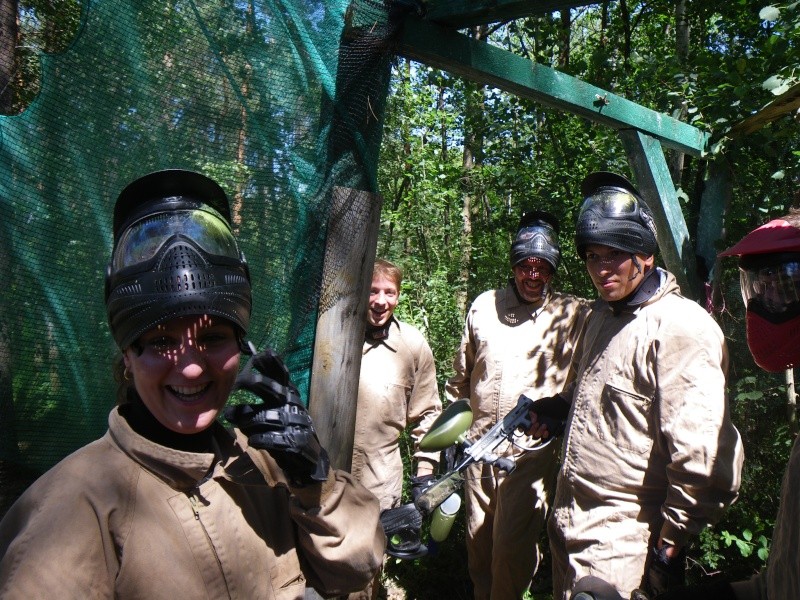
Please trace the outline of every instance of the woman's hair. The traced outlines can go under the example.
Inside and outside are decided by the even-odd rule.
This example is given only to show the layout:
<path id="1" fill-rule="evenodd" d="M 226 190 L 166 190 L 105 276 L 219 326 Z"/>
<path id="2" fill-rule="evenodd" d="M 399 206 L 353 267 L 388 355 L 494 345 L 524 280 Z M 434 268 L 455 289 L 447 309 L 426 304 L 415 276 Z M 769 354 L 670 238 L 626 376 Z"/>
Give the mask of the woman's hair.
<path id="1" fill-rule="evenodd" d="M 374 264 L 373 273 L 373 280 L 377 277 L 382 276 L 394 282 L 398 289 L 401 287 L 403 276 L 402 270 L 394 264 L 384 259 L 377 259 Z"/>

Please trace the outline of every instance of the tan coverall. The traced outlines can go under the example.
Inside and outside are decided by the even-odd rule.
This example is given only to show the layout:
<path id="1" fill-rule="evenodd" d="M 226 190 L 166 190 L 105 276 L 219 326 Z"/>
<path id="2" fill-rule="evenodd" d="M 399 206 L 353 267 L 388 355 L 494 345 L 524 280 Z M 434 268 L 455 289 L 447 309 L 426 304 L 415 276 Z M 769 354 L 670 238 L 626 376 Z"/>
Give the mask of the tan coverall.
<path id="1" fill-rule="evenodd" d="M 331 470 L 325 483 L 290 489 L 280 468 L 266 452 L 248 448 L 246 436 L 235 430 L 235 436 L 215 424 L 215 453 L 184 452 L 161 446 L 135 433 L 115 408 L 109 416 L 109 429 L 104 437 L 74 452 L 38 479 L 16 502 L 0 523 L 0 596 L 5 600 L 41 598 L 79 599 L 92 598 L 192 598 L 303 599 L 307 584 L 324 593 L 343 593 L 364 585 L 380 567 L 385 539 L 378 522 L 378 502 L 345 472 Z"/>
<path id="2" fill-rule="evenodd" d="M 388 328 L 389 334 L 386 339 L 369 339 L 364 342 L 360 376 L 351 474 L 379 499 L 381 511 L 401 505 L 404 472 L 399 442 L 400 434 L 410 425 L 417 471 L 423 474 L 432 473 L 439 459 L 438 453 L 420 452 L 416 445 L 442 410 L 437 385 L 434 358 L 429 345 L 420 331 L 411 325 L 392 318 Z M 378 591 L 378 576 L 370 585 L 360 592 L 348 595 L 350 600 L 373 599 Z"/>
<path id="3" fill-rule="evenodd" d="M 673 275 L 659 269 L 660 287 L 646 303 L 615 314 L 606 302 L 597 300 L 582 341 L 575 354 L 577 380 L 562 395 L 572 403 L 565 439 L 554 507 L 548 526 L 553 562 L 554 600 L 567 600 L 577 579 L 590 574 L 606 580 L 626 599 L 635 588 L 643 588 L 648 551 L 660 538 L 681 548 L 703 528 L 716 522 L 725 508 L 735 500 L 739 488 L 743 454 L 739 433 L 731 423 L 725 389 L 728 356 L 723 334 L 712 318 L 696 303 L 681 296 Z"/>
<path id="4" fill-rule="evenodd" d="M 469 398 L 474 420 L 468 436 L 473 440 L 481 436 L 516 405 L 521 393 L 533 399 L 556 394 L 566 385 L 573 350 L 581 334 L 589 309 L 587 301 L 569 295 L 550 292 L 543 306 L 532 312 L 529 304 L 519 302 L 511 281 L 507 288 L 485 292 L 476 298 L 468 312 L 461 344 L 454 361 L 455 375 L 445 384 L 448 400 Z M 500 453 L 504 456 L 517 458 L 517 467 L 508 478 L 491 466 L 475 465 L 466 473 L 465 492 L 467 515 L 467 545 L 469 568 L 476 599 L 518 600 L 528 587 L 539 563 L 538 541 L 547 512 L 558 465 L 558 443 L 552 443 L 542 450 L 525 453 L 534 443 L 529 437 L 520 436 L 515 447 L 510 445 Z"/>
<path id="5" fill-rule="evenodd" d="M 378 498 L 382 510 L 399 506 L 401 501 L 403 478 L 403 466 L 399 444 L 399 436 L 410 424 L 415 461 L 427 463 L 429 473 L 439 460 L 438 453 L 420 452 L 416 445 L 442 410 L 437 386 L 434 360 L 431 349 L 421 332 L 413 326 L 393 318 L 389 328 L 389 336 L 385 339 L 365 341 L 361 366 L 351 474 Z"/>
<path id="6" fill-rule="evenodd" d="M 772 600 L 800 598 L 800 437 L 794 443 L 782 486 L 781 499 L 774 528 L 767 567 L 748 581 L 736 582 L 732 584 L 737 600 Z"/>

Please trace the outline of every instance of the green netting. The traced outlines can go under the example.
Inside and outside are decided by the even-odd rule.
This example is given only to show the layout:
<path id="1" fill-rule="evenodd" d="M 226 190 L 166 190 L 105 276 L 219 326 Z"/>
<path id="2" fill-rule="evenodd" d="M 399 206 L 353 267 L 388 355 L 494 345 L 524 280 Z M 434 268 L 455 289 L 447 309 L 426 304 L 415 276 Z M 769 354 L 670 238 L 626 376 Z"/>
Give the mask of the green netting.
<path id="1" fill-rule="evenodd" d="M 116 393 L 110 370 L 116 351 L 107 328 L 103 301 L 104 275 L 111 244 L 110 213 L 117 194 L 130 180 L 152 170 L 177 167 L 198 170 L 219 181 L 232 198 L 235 225 L 254 280 L 254 311 L 250 338 L 260 347 L 270 345 L 282 352 L 305 396 L 308 386 L 331 193 L 335 185 L 374 191 L 380 132 L 380 116 L 388 78 L 389 24 L 382 2 L 335 0 L 287 0 L 236 2 L 108 0 L 85 3 L 80 31 L 66 53 L 44 57 L 40 95 L 20 116 L 0 118 L 0 283 L 0 511 L 9 503 L 30 480 L 74 449 L 102 434 Z"/>

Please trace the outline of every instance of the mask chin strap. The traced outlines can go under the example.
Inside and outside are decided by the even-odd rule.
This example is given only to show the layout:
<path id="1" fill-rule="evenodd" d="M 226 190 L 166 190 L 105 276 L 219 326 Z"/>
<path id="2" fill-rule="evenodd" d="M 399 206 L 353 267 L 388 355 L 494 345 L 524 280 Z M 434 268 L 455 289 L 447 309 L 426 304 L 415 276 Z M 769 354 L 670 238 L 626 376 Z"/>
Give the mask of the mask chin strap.
<path id="1" fill-rule="evenodd" d="M 633 263 L 637 270 L 638 271 L 629 277 L 628 281 L 632 281 L 642 274 L 642 270 L 641 265 L 637 258 L 635 254 L 631 254 L 631 258 Z"/>
<path id="2" fill-rule="evenodd" d="M 660 288 L 666 279 L 666 273 L 659 268 L 655 268 L 650 271 L 643 274 L 642 282 L 638 285 L 635 291 L 625 298 L 617 301 L 611 301 L 608 303 L 614 312 L 614 314 L 619 314 L 624 310 L 631 310 L 648 301 Z"/>
<path id="3" fill-rule="evenodd" d="M 240 352 L 246 355 L 251 356 L 255 355 L 257 352 L 256 348 L 252 342 L 248 340 L 245 340 L 245 335 L 242 331 L 237 331 L 237 340 Z"/>

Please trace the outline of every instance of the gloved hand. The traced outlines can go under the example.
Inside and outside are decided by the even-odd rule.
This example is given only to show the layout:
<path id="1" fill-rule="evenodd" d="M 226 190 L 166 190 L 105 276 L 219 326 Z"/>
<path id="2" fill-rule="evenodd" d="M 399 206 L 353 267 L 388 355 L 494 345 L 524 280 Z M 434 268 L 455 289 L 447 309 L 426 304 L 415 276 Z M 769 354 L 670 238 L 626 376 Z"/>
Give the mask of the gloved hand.
<path id="1" fill-rule="evenodd" d="M 663 544 L 660 549 L 651 547 L 651 558 L 647 573 L 647 591 L 652 595 L 658 595 L 685 584 L 686 553 L 685 548 L 671 558 L 667 558 L 667 550 L 672 547 L 668 544 Z"/>
<path id="2" fill-rule="evenodd" d="M 560 395 L 545 397 L 536 400 L 531 404 L 530 412 L 535 413 L 539 424 L 545 425 L 550 437 L 557 437 L 563 434 L 565 428 L 570 406 Z"/>
<path id="3" fill-rule="evenodd" d="M 433 474 L 424 475 L 415 477 L 411 477 L 410 481 L 411 483 L 411 489 L 412 499 L 415 504 L 417 499 L 431 483 L 435 480 L 435 476 Z"/>
<path id="4" fill-rule="evenodd" d="M 278 355 L 270 348 L 252 356 L 236 379 L 235 388 L 249 391 L 262 399 L 264 404 L 246 404 L 227 407 L 223 413 L 226 419 L 239 428 L 249 439 L 249 444 L 255 448 L 267 450 L 279 465 L 293 485 L 302 486 L 326 480 L 329 467 L 329 459 L 326 451 L 320 444 L 309 415 L 301 401 L 297 388 L 291 383 L 288 370 Z"/>
<path id="5" fill-rule="evenodd" d="M 653 600 L 736 600 L 736 596 L 730 583 L 722 581 L 713 581 L 693 586 L 682 586 L 676 587 L 665 593 L 657 595 Z"/>
<path id="6" fill-rule="evenodd" d="M 386 554 L 400 559 L 414 559 L 419 558 L 427 554 L 427 547 L 421 541 L 422 515 L 412 502 L 398 507 L 381 511 L 380 521 L 387 539 Z"/>

